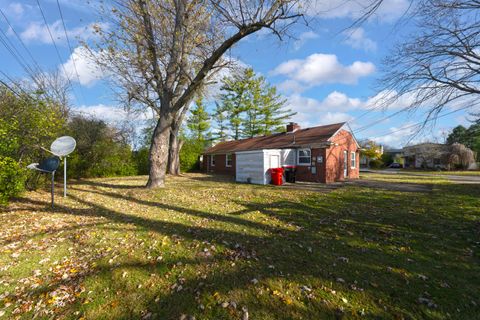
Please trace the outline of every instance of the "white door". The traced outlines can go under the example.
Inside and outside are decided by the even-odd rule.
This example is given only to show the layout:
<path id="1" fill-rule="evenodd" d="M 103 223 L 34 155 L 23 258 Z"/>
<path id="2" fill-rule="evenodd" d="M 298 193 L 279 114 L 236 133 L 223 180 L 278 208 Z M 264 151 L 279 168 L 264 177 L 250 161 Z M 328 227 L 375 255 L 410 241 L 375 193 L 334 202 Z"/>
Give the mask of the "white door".
<path id="1" fill-rule="evenodd" d="M 270 168 L 279 168 L 280 166 L 280 159 L 279 155 L 270 155 Z"/>
<path id="2" fill-rule="evenodd" d="M 346 151 L 344 151 L 344 177 L 345 179 L 348 175 L 348 152 Z"/>

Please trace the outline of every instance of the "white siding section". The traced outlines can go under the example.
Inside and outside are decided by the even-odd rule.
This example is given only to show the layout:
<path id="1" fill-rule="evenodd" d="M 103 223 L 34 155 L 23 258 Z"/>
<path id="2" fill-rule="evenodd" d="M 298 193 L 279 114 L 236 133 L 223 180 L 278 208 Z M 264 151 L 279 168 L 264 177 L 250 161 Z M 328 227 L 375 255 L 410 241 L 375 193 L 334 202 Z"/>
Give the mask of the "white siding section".
<path id="1" fill-rule="evenodd" d="M 262 150 L 239 152 L 236 153 L 236 181 L 241 182 L 247 182 L 257 184 L 269 184 L 271 181 L 270 169 L 273 167 L 280 167 L 284 165 L 295 165 L 296 159 L 296 154 L 294 149 L 264 149 Z"/>
<path id="2" fill-rule="evenodd" d="M 245 182 L 257 184 L 264 184 L 264 174 L 263 153 L 262 149 L 257 151 L 237 152 L 236 155 L 236 181 L 241 182 Z"/>

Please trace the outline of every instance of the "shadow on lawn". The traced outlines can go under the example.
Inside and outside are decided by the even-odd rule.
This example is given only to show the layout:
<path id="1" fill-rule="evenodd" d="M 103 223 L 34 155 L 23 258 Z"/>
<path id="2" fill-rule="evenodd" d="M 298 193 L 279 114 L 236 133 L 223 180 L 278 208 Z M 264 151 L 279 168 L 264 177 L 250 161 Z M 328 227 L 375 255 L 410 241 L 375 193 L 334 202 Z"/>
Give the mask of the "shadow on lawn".
<path id="1" fill-rule="evenodd" d="M 56 212 L 83 216 L 100 217 L 119 224 L 133 224 L 142 229 L 172 236 L 177 235 L 189 240 L 198 240 L 229 248 L 228 252 L 239 252 L 239 257 L 220 252 L 207 259 L 199 258 L 183 260 L 183 264 L 193 265 L 203 273 L 187 278 L 183 284 L 184 290 L 175 292 L 169 288 L 157 289 L 143 306 L 159 318 L 177 319 L 182 314 L 191 314 L 204 319 L 204 311 L 199 310 L 198 297 L 212 296 L 218 291 L 221 296 L 233 291 L 249 290 L 249 294 L 238 294 L 242 305 L 249 305 L 252 319 L 272 316 L 276 319 L 302 318 L 307 319 L 340 318 L 344 315 L 358 317 L 341 298 L 346 296 L 357 303 L 366 303 L 366 316 L 383 318 L 428 316 L 430 311 L 424 306 L 418 305 L 416 301 L 427 289 L 435 300 L 437 290 L 450 291 L 416 277 L 419 272 L 433 280 L 438 281 L 447 270 L 438 270 L 437 264 L 447 266 L 452 274 L 460 272 L 467 282 L 478 280 L 475 269 L 467 270 L 464 265 L 455 265 L 457 251 L 446 252 L 444 247 L 454 244 L 435 242 L 448 224 L 450 230 L 465 229 L 465 220 L 459 220 L 459 216 L 447 217 L 424 211 L 426 204 L 418 194 L 389 194 L 375 204 L 372 199 L 373 190 L 344 193 L 327 198 L 310 196 L 298 201 L 258 202 L 235 200 L 246 209 L 226 214 L 220 214 L 137 198 L 131 195 L 99 189 L 83 190 L 77 183 L 70 197 L 87 208 L 57 207 Z M 111 209 L 104 205 L 86 200 L 83 194 L 94 193 L 105 198 L 105 204 L 111 199 L 132 202 L 142 206 L 168 210 L 195 217 L 225 223 L 233 227 L 228 230 L 188 225 L 178 222 L 164 221 Z M 112 267 L 108 265 L 100 266 L 87 276 L 109 276 L 115 268 L 147 269 L 152 273 L 179 262 L 174 260 L 151 264 L 134 263 Z M 266 291 L 265 283 L 281 282 L 284 278 L 294 283 L 288 290 L 297 295 L 296 301 L 288 303 Z M 206 312 L 215 319 L 241 318 L 242 311 L 218 307 L 221 300 L 208 307 Z M 257 211 L 291 226 L 289 229 L 245 219 L 241 215 Z M 133 310 L 128 303 L 122 305 L 121 319 L 140 318 L 138 310 Z M 84 185 L 117 189 L 109 184 L 91 181 Z M 455 310 L 446 299 L 437 311 L 443 313 L 442 309 Z M 111 289 L 121 290 L 121 284 L 110 276 Z M 314 290 L 316 297 L 308 297 L 308 291 L 301 292 L 304 285 Z M 454 193 L 431 200 L 444 201 L 454 198 Z M 251 254 L 254 258 L 242 257 L 242 251 Z M 256 286 L 251 281 L 254 277 L 262 282 Z M 433 251 L 443 249 L 445 254 L 438 255 Z M 437 223 L 438 228 L 430 228 L 431 223 Z M 452 193 L 462 191 L 458 185 Z M 345 310 L 341 311 L 338 305 L 345 305 Z M 476 196 L 479 192 L 473 192 L 467 196 Z M 451 294 L 462 295 L 455 289 Z"/>

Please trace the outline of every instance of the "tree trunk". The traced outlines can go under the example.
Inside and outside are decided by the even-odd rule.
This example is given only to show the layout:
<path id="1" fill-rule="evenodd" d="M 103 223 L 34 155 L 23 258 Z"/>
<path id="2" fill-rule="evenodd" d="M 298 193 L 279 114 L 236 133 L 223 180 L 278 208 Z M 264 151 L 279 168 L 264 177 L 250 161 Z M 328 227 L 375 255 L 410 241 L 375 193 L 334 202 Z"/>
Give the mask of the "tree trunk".
<path id="1" fill-rule="evenodd" d="M 147 184 L 147 188 L 155 188 L 164 186 L 166 172 L 169 153 L 169 142 L 171 129 L 173 118 L 170 114 L 161 115 L 158 121 L 153 134 L 150 150 L 149 159 L 150 165 L 149 178 Z"/>
<path id="2" fill-rule="evenodd" d="M 178 138 L 179 129 L 179 125 L 178 127 L 174 124 L 171 129 L 170 136 L 170 141 L 168 163 L 168 168 L 167 173 L 173 175 L 180 175 L 180 163 L 179 156 L 181 148 L 182 141 Z"/>
<path id="3" fill-rule="evenodd" d="M 184 107 L 178 114 L 175 119 L 172 123 L 170 134 L 169 145 L 169 151 L 167 173 L 173 175 L 180 175 L 180 161 L 179 157 L 182 145 L 183 145 L 183 141 L 181 141 L 179 137 L 181 126 L 185 117 L 188 108 Z"/>

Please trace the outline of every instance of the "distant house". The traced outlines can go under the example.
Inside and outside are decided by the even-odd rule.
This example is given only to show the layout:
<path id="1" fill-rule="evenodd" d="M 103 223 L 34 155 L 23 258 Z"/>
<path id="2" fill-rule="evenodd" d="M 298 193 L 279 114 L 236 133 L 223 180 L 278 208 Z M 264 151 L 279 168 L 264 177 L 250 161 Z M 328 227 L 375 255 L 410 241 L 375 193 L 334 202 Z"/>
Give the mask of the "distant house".
<path id="1" fill-rule="evenodd" d="M 286 132 L 240 140 L 221 142 L 205 150 L 202 159 L 202 170 L 209 173 L 216 173 L 229 174 L 235 177 L 236 181 L 260 184 L 270 184 L 270 169 L 279 167 L 294 166 L 296 170 L 296 180 L 327 183 L 349 179 L 355 179 L 359 177 L 359 146 L 347 123 L 341 123 L 302 129 L 295 122 L 287 125 Z"/>
<path id="2" fill-rule="evenodd" d="M 405 167 L 416 168 L 437 168 L 444 169 L 448 167 L 448 157 L 450 153 L 449 145 L 434 143 L 422 143 L 417 145 L 407 146 L 403 148 L 403 155 Z"/>

